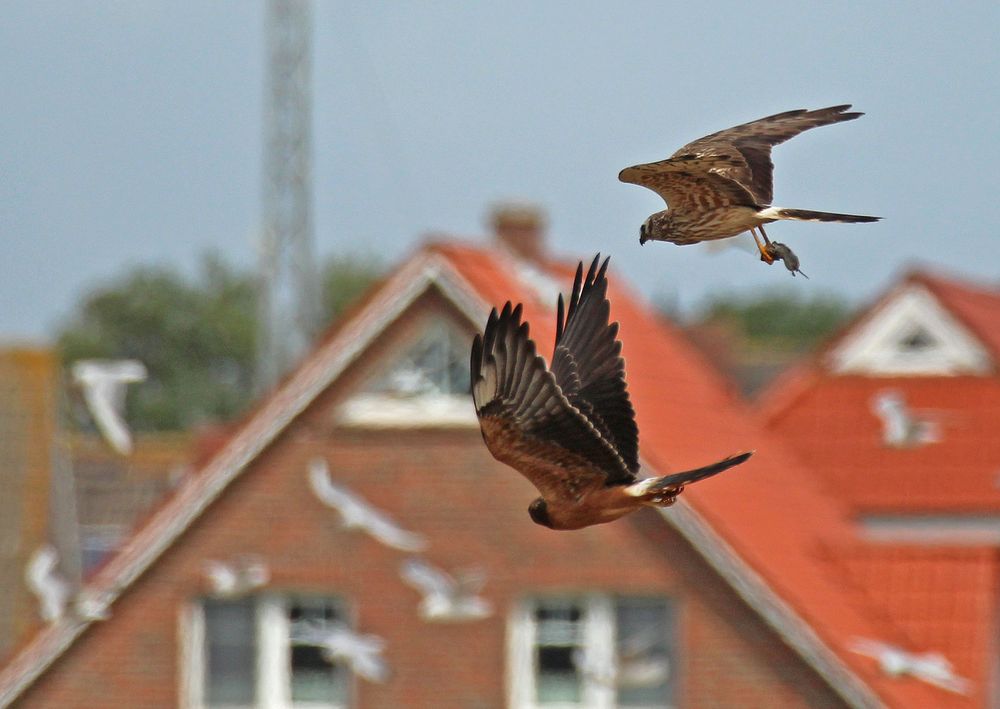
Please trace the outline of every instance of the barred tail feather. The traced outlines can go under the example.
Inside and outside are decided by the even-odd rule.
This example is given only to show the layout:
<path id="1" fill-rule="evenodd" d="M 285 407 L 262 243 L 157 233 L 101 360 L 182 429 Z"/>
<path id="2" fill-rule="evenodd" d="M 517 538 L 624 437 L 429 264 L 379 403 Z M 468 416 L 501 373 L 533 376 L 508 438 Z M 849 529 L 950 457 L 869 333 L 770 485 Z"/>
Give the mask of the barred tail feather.
<path id="1" fill-rule="evenodd" d="M 634 496 L 650 500 L 667 496 L 674 497 L 677 493 L 679 487 L 708 478 L 746 461 L 753 455 L 753 451 L 747 451 L 699 468 L 660 477 L 644 479 L 629 486 L 628 493 Z"/>
<path id="2" fill-rule="evenodd" d="M 780 220 L 792 220 L 826 222 L 853 223 L 866 223 L 880 221 L 881 217 L 835 213 L 810 210 L 775 207 L 768 207 L 757 212 L 758 216 L 765 219 Z"/>

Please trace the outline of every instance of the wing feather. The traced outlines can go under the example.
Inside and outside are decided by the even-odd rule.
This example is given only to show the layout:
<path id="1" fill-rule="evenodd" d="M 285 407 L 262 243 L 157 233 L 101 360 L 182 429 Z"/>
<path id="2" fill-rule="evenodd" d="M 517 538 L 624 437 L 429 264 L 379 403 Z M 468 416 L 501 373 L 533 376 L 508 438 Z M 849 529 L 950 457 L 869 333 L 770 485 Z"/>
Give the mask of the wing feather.
<path id="1" fill-rule="evenodd" d="M 581 411 L 568 400 L 531 339 L 527 323 L 521 322 L 522 310 L 508 302 L 498 314 L 495 309 L 490 314 L 484 335 L 474 337 L 470 359 L 473 399 L 485 441 L 493 456 L 523 473 L 547 499 L 576 495 L 583 489 L 607 484 L 611 480 L 634 481 L 621 455 Z"/>
<path id="2" fill-rule="evenodd" d="M 773 197 L 773 164 L 771 158 L 771 149 L 809 129 L 855 119 L 861 116 L 862 112 L 849 112 L 850 103 L 816 110 L 799 109 L 771 115 L 713 133 L 691 142 L 679 149 L 668 160 L 627 168 L 620 175 L 621 180 L 650 188 L 662 196 L 672 208 L 689 208 L 691 204 L 683 202 L 683 186 L 674 185 L 685 164 L 692 167 L 693 178 L 705 182 L 701 187 L 720 189 L 718 181 L 706 180 L 705 173 L 711 174 L 740 186 L 750 194 L 752 203 L 761 206 L 771 205 Z M 662 173 L 672 173 L 675 177 L 658 176 Z"/>
<path id="3" fill-rule="evenodd" d="M 601 263 L 598 253 L 584 278 L 582 262 L 578 267 L 564 321 L 562 308 L 557 308 L 557 338 L 554 350 L 552 373 L 568 399 L 618 452 L 631 476 L 638 470 L 638 431 L 626 384 L 624 360 L 621 355 L 621 343 L 618 339 L 618 322 L 610 323 L 610 303 L 607 297 L 607 270 L 609 258 Z"/>
<path id="4" fill-rule="evenodd" d="M 698 211 L 711 207 L 736 206 L 758 206 L 758 202 L 747 187 L 727 175 L 746 170 L 745 160 L 739 155 L 706 154 L 702 155 L 687 154 L 656 162 L 627 167 L 618 174 L 620 181 L 645 187 L 657 193 L 672 209 Z"/>
<path id="5" fill-rule="evenodd" d="M 718 174 L 735 181 L 746 187 L 761 205 L 770 205 L 773 199 L 773 164 L 771 158 L 771 149 L 809 129 L 844 121 L 853 120 L 864 114 L 857 112 L 846 112 L 851 106 L 846 104 L 811 111 L 800 109 L 779 113 L 716 132 L 685 145 L 674 155 L 691 154 L 701 154 L 707 151 L 728 151 L 731 155 L 738 153 L 743 159 L 743 164 L 717 170 Z"/>

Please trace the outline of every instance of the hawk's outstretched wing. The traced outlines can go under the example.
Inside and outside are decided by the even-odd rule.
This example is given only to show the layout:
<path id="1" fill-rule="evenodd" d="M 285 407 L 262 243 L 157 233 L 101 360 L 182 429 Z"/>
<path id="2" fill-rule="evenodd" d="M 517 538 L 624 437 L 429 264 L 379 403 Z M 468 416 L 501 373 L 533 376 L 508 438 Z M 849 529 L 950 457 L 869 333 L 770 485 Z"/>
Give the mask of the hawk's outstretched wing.
<path id="1" fill-rule="evenodd" d="M 700 155 L 708 153 L 723 152 L 733 158 L 742 157 L 743 165 L 721 170 L 720 174 L 745 186 L 761 205 L 770 205 L 773 198 L 771 148 L 784 142 L 809 129 L 855 119 L 864 114 L 860 112 L 846 112 L 852 105 L 847 104 L 814 110 L 799 109 L 772 115 L 714 133 L 687 144 L 675 153 L 673 157 L 690 154 Z"/>
<path id="2" fill-rule="evenodd" d="M 696 212 L 727 206 L 759 206 L 751 192 L 743 185 L 724 174 L 746 168 L 742 157 L 719 154 L 686 154 L 656 162 L 632 166 L 622 170 L 619 175 L 620 181 L 646 187 L 661 196 L 671 209 Z"/>
<path id="3" fill-rule="evenodd" d="M 607 295 L 608 282 L 606 276 L 609 258 L 601 264 L 599 253 L 594 259 L 584 279 L 582 262 L 578 265 L 569 304 L 566 309 L 561 293 L 558 300 L 556 341 L 552 361 L 552 373 L 569 401 L 580 410 L 619 453 L 630 473 L 638 471 L 638 429 L 626 385 L 624 360 L 621 355 L 621 342 L 617 339 L 618 323 L 610 323 L 610 305 Z M 628 482 L 613 479 L 608 482 Z"/>
<path id="4" fill-rule="evenodd" d="M 483 336 L 474 338 L 471 354 L 472 393 L 484 440 L 494 457 L 521 472 L 549 499 L 576 498 L 584 491 L 616 481 L 634 479 L 621 456 L 599 430 L 566 396 L 530 338 L 528 324 L 521 321 L 522 308 L 508 302 L 499 313 L 493 308 Z"/>
<path id="5" fill-rule="evenodd" d="M 658 166 L 661 171 L 681 172 L 686 163 L 694 175 L 712 174 L 743 187 L 751 197 L 749 204 L 770 205 L 773 198 L 771 148 L 809 129 L 855 119 L 864 114 L 857 112 L 846 112 L 851 106 L 847 104 L 810 111 L 803 109 L 783 112 L 713 133 L 688 144 L 676 151 L 668 160 L 624 169 L 620 175 L 620 180 L 646 186 L 664 196 L 671 208 L 688 207 L 674 204 L 661 187 L 654 186 L 652 177 L 645 176 L 643 181 L 628 178 L 636 175 L 633 170 Z"/>

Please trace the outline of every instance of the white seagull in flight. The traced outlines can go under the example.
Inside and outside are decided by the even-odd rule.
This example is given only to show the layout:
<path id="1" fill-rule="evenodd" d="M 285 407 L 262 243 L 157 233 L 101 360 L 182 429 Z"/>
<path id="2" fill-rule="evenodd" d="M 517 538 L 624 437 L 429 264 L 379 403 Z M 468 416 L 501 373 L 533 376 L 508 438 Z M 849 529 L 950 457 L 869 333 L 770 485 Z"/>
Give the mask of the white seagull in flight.
<path id="1" fill-rule="evenodd" d="M 849 648 L 854 652 L 876 659 L 882 672 L 891 677 L 910 676 L 949 691 L 965 695 L 970 694 L 973 684 L 969 679 L 957 676 L 951 663 L 941 654 L 936 652 L 914 653 L 888 643 L 858 637 Z"/>
<path id="2" fill-rule="evenodd" d="M 240 555 L 227 562 L 212 560 L 206 561 L 204 565 L 204 574 L 214 595 L 226 598 L 238 597 L 267 584 L 270 579 L 270 571 L 266 564 L 261 558 L 251 555 Z"/>
<path id="3" fill-rule="evenodd" d="M 423 596 L 419 606 L 420 616 L 429 621 L 458 621 L 482 619 L 491 615 L 493 611 L 492 604 L 478 595 L 486 580 L 486 574 L 480 569 L 469 569 L 458 572 L 453 576 L 419 558 L 412 558 L 404 561 L 400 568 L 401 577 L 412 587 L 419 591 Z"/>
<path id="4" fill-rule="evenodd" d="M 310 461 L 308 475 L 311 488 L 320 501 L 339 512 L 344 528 L 364 531 L 383 544 L 396 549 L 409 552 L 420 552 L 427 548 L 427 539 L 421 535 L 401 528 L 385 513 L 379 510 L 345 487 L 336 483 L 331 479 L 327 463 L 319 457 Z"/>
<path id="5" fill-rule="evenodd" d="M 385 647 L 385 640 L 377 635 L 356 633 L 342 623 L 310 620 L 293 622 L 290 637 L 293 645 L 319 647 L 328 663 L 343 662 L 349 666 L 352 672 L 371 682 L 382 683 L 389 677 L 389 669 L 381 655 Z"/>
<path id="6" fill-rule="evenodd" d="M 25 579 L 28 587 L 39 600 L 39 613 L 44 622 L 51 623 L 63 618 L 71 592 L 69 583 L 57 572 L 58 554 L 53 546 L 46 544 L 35 552 L 30 558 L 26 568 Z"/>
<path id="7" fill-rule="evenodd" d="M 85 403 L 99 430 L 110 446 L 121 455 L 129 455 L 132 451 L 132 440 L 131 433 L 124 419 L 125 390 L 126 384 L 144 381 L 147 377 L 147 371 L 144 365 L 136 360 L 79 360 L 72 365 L 72 375 L 75 382 L 82 388 Z"/>

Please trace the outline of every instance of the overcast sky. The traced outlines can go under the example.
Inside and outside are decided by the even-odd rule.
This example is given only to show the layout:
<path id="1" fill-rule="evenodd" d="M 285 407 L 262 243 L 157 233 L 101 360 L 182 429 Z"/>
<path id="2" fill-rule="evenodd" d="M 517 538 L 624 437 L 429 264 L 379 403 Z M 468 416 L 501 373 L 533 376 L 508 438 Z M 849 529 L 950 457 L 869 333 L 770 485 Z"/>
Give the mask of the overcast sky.
<path id="1" fill-rule="evenodd" d="M 552 248 L 572 257 L 611 252 L 615 270 L 650 297 L 667 296 L 689 307 L 717 289 L 740 291 L 780 286 L 807 292 L 837 290 L 858 301 L 871 297 L 914 261 L 979 280 L 1000 281 L 1000 49 L 1000 2 L 726 2 L 366 2 L 318 2 L 315 14 L 314 116 L 316 241 L 318 253 L 376 251 L 394 264 L 430 232 L 448 232 L 483 240 L 485 210 L 496 199 L 519 198 L 540 202 L 550 213 Z M 86 290 L 136 264 L 167 263 L 192 271 L 204 252 L 215 249 L 240 266 L 254 264 L 261 185 L 264 3 L 259 1 L 5 2 L 0 2 L 0 256 L 0 341 L 45 341 Z M 810 280 L 791 278 L 781 265 L 766 267 L 748 250 L 637 243 L 640 222 L 664 205 L 654 193 L 616 181 L 622 166 L 664 158 L 684 143 L 707 133 L 782 110 L 849 103 L 867 114 L 861 120 L 808 132 L 775 150 L 775 204 L 883 216 L 876 225 L 775 224 L 768 233 L 795 249 Z"/>

